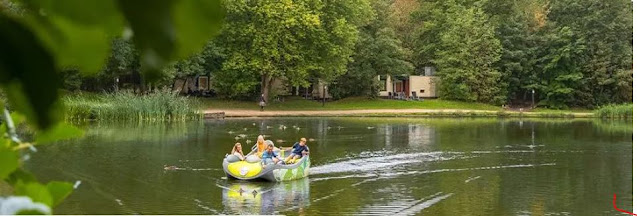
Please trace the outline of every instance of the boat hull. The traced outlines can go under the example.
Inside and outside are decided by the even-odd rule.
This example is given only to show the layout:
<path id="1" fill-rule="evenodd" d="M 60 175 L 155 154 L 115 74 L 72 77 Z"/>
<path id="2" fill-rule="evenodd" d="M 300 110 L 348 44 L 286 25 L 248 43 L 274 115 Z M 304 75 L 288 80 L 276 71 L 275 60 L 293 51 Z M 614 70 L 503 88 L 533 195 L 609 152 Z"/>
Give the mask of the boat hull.
<path id="1" fill-rule="evenodd" d="M 276 182 L 285 181 L 289 181 L 304 178 L 308 176 L 311 162 L 309 156 L 307 155 L 299 159 L 299 161 L 293 164 L 286 165 L 274 164 L 269 165 L 263 168 L 260 162 L 237 161 L 233 162 L 229 162 L 228 158 L 224 159 L 222 166 L 225 172 L 229 178 L 244 180 L 262 180 Z"/>

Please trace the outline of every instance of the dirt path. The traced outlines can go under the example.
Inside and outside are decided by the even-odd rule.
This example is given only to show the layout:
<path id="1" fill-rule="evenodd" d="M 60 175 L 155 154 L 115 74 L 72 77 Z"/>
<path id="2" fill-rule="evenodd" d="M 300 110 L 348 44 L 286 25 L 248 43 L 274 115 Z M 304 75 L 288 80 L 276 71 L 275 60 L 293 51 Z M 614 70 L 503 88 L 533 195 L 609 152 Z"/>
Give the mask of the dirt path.
<path id="1" fill-rule="evenodd" d="M 431 114 L 434 115 L 449 115 L 459 113 L 457 114 L 469 115 L 473 113 L 484 115 L 494 115 L 498 113 L 498 111 L 475 110 L 453 109 L 379 109 L 357 110 L 322 110 L 300 111 L 271 111 L 267 110 L 263 111 L 255 110 L 240 110 L 230 109 L 226 110 L 216 109 L 210 109 L 203 112 L 209 115 L 224 112 L 226 117 L 261 117 L 284 116 L 292 117 L 307 116 L 317 117 L 330 116 L 398 116 L 421 115 Z M 573 113 L 574 117 L 591 117 L 592 113 Z M 539 116 L 543 113 L 523 112 L 524 116 Z M 519 112 L 507 111 L 510 115 L 519 114 Z"/>

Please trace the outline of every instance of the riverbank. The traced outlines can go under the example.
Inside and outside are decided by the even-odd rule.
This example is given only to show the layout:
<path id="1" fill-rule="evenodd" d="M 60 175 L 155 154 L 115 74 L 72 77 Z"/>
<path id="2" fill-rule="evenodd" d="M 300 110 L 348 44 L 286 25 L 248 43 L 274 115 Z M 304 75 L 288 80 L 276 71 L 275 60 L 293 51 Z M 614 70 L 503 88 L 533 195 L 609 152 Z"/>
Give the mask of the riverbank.
<path id="1" fill-rule="evenodd" d="M 294 98 L 284 101 L 275 101 L 266 106 L 265 111 L 261 111 L 255 102 L 219 100 L 204 99 L 201 103 L 203 107 L 204 116 L 212 118 L 223 117 L 407 117 L 411 116 L 418 117 L 523 117 L 546 118 L 591 118 L 595 116 L 592 110 L 556 110 L 544 109 L 526 110 L 508 110 L 501 107 L 485 104 L 430 99 L 421 101 L 412 101 L 390 100 L 383 99 L 371 100 L 363 98 L 349 98 L 337 101 L 327 102 L 324 106 L 320 102 L 298 98 Z"/>
<path id="2" fill-rule="evenodd" d="M 593 113 L 581 112 L 525 112 L 503 111 L 475 110 L 451 109 L 377 109 L 355 110 L 298 110 L 294 111 L 290 110 L 267 111 L 234 109 L 209 109 L 204 111 L 204 116 L 213 118 L 224 117 L 522 117 L 545 118 L 591 118 L 595 117 Z"/>
<path id="3" fill-rule="evenodd" d="M 287 98 L 283 101 L 273 101 L 266 106 L 265 111 L 261 112 L 256 102 L 202 98 L 182 97 L 166 91 L 158 91 L 145 95 L 136 95 L 131 92 L 124 92 L 105 94 L 75 94 L 64 97 L 64 101 L 67 108 L 65 117 L 69 120 L 102 120 L 183 121 L 188 119 L 236 117 L 413 117 L 499 117 L 552 118 L 586 118 L 599 117 L 591 110 L 576 109 L 568 110 L 553 110 L 541 108 L 531 110 L 525 109 L 505 109 L 501 107 L 487 104 L 430 99 L 419 101 L 411 101 L 380 99 L 373 100 L 357 97 L 327 102 L 323 105 L 320 101 L 308 100 L 298 97 Z"/>
<path id="4" fill-rule="evenodd" d="M 487 104 L 453 101 L 437 99 L 428 99 L 420 101 L 408 101 L 400 100 L 378 99 L 372 100 L 362 97 L 354 97 L 346 98 L 334 101 L 329 101 L 324 104 L 322 102 L 314 100 L 307 100 L 300 97 L 289 97 L 279 101 L 272 101 L 266 105 L 266 110 L 271 111 L 291 111 L 314 110 L 356 110 L 379 109 L 451 109 L 474 110 L 484 110 L 497 111 L 503 108 Z M 200 99 L 200 103 L 204 109 L 241 110 L 260 110 L 256 101 L 221 100 L 219 99 Z"/>

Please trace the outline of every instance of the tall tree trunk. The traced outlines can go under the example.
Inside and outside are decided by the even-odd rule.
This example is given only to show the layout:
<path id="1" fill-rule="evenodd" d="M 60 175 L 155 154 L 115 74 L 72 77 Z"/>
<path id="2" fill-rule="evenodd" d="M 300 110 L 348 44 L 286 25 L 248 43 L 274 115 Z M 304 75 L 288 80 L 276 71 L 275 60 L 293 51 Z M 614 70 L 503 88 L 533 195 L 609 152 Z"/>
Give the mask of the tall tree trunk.
<path id="1" fill-rule="evenodd" d="M 182 85 L 180 89 L 179 94 L 183 94 L 184 92 L 188 93 L 187 92 L 183 90 L 186 88 L 187 80 L 187 79 L 186 77 L 183 81 Z"/>
<path id="2" fill-rule="evenodd" d="M 267 103 L 269 99 L 269 95 L 270 89 L 272 82 L 270 81 L 274 80 L 268 75 L 262 75 L 261 88 L 261 92 L 266 102 Z"/>
<path id="3" fill-rule="evenodd" d="M 270 77 L 268 85 L 268 96 L 270 92 L 271 92 L 273 84 L 274 84 L 275 78 Z"/>
<path id="4" fill-rule="evenodd" d="M 113 89 L 114 87 L 114 92 L 118 92 L 119 88 L 119 78 L 118 76 L 114 78 L 114 82 Z"/>
<path id="5" fill-rule="evenodd" d="M 146 94 L 147 91 L 146 90 L 147 86 L 144 78 L 140 73 L 139 75 L 139 86 L 141 93 L 142 94 Z"/>

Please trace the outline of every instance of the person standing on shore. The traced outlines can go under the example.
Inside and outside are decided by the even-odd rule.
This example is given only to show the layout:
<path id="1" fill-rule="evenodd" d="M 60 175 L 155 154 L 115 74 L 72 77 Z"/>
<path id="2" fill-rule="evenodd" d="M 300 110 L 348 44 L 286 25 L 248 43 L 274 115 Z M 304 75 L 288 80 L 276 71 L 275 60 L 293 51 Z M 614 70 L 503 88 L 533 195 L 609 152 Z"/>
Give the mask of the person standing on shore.
<path id="1" fill-rule="evenodd" d="M 261 112 L 262 111 L 264 111 L 264 108 L 266 104 L 266 100 L 265 99 L 264 94 L 262 94 L 260 100 L 259 104 Z"/>

